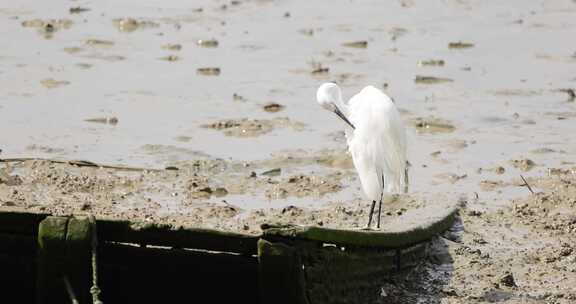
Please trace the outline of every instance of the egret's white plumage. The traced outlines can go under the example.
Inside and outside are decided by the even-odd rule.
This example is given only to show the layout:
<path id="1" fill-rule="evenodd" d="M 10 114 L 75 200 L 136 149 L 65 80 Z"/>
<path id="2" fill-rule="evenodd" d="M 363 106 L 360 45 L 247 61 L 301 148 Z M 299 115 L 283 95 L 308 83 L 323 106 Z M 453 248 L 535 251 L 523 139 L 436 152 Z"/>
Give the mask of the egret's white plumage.
<path id="1" fill-rule="evenodd" d="M 342 100 L 340 88 L 334 83 L 323 83 L 317 91 L 317 101 L 323 108 L 334 112 L 347 123 L 346 132 L 348 146 L 364 192 L 369 199 L 373 201 L 371 214 L 376 200 L 381 202 L 385 193 L 400 193 L 406 189 L 406 135 L 404 126 L 395 105 L 389 97 L 378 89 L 372 86 L 367 86 L 351 98 L 346 105 Z"/>
<path id="2" fill-rule="evenodd" d="M 354 130 L 347 132 L 347 139 L 349 150 L 351 154 L 364 191 L 368 198 L 376 201 L 381 199 L 383 192 L 394 193 L 399 193 L 404 190 L 406 162 L 406 136 L 404 127 L 396 107 L 390 98 L 378 89 L 372 86 L 367 86 L 351 98 L 348 104 L 349 108 L 349 120 L 355 126 Z"/>

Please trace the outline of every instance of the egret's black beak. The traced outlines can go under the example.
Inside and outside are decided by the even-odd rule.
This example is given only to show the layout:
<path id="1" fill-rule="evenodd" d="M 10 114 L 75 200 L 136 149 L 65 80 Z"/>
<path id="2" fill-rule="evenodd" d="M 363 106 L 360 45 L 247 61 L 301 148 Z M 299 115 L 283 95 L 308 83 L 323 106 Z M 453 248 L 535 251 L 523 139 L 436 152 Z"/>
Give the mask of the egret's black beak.
<path id="1" fill-rule="evenodd" d="M 335 107 L 334 113 L 337 115 L 350 126 L 354 129 L 355 129 L 354 125 L 348 120 L 346 116 L 342 113 L 338 107 Z"/>

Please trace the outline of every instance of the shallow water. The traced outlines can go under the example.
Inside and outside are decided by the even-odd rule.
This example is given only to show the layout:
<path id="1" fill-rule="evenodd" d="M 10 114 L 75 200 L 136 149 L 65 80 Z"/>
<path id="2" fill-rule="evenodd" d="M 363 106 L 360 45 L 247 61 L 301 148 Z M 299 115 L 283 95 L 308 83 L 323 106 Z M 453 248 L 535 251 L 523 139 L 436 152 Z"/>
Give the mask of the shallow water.
<path id="1" fill-rule="evenodd" d="M 380 87 L 387 83 L 386 92 L 394 98 L 406 121 L 434 117 L 451 122 L 454 132 L 421 132 L 409 125 L 409 158 L 411 162 L 411 190 L 419 193 L 446 192 L 472 197 L 475 191 L 482 197 L 513 197 L 528 190 L 518 186 L 501 187 L 494 191 L 482 191 L 480 181 L 518 179 L 518 175 L 543 175 L 547 169 L 573 160 L 576 150 L 572 140 L 575 129 L 576 103 L 556 89 L 576 87 L 576 50 L 569 42 L 576 29 L 576 4 L 572 1 L 508 1 L 504 3 L 477 1 L 343 1 L 242 1 L 237 6 L 225 1 L 173 1 L 169 4 L 159 1 L 84 1 L 80 5 L 91 10 L 73 15 L 68 9 L 77 5 L 64 1 L 45 3 L 27 0 L 0 4 L 0 50 L 0 143 L 3 157 L 50 157 L 163 168 L 172 162 L 207 156 L 240 160 L 260 160 L 281 152 L 300 150 L 344 149 L 344 143 L 333 136 L 344 124 L 315 104 L 315 90 L 323 81 L 337 80 L 343 88 L 344 98 L 350 97 L 368 83 Z M 267 118 L 286 117 L 305 124 L 303 130 L 282 127 L 255 138 L 236 138 L 199 126 L 228 118 Z M 33 27 L 23 27 L 22 22 L 38 19 L 70 19 L 72 24 L 49 35 Z M 116 26 L 114 19 L 131 18 L 148 23 L 132 32 Z M 532 159 L 538 166 L 525 173 L 510 165 L 510 159 Z M 432 76 L 454 80 L 435 84 L 415 84 L 416 76 Z M 261 107 L 272 101 L 286 106 L 281 112 L 267 113 Z M 198 75 L 197 68 L 221 68 L 218 76 Z M 84 120 L 105 117 L 117 117 L 117 124 L 101 124 Z M 199 39 L 216 39 L 219 47 L 209 48 L 196 45 Z M 420 60 L 444 60 L 444 66 L 419 66 Z M 473 43 L 473 47 L 460 49 L 448 48 L 451 42 Z M 453 183 L 445 179 L 448 173 L 465 177 Z M 502 165 L 506 171 L 502 176 L 488 170 Z M 342 45 L 366 40 L 366 48 Z M 181 44 L 179 52 L 162 48 L 169 44 Z M 42 83 L 46 79 L 62 83 L 51 88 Z M 350 179 L 348 189 L 359 189 L 357 179 Z M 88 43 L 92 39 L 111 41 L 112 45 Z M 541 147 L 554 150 L 549 153 L 532 153 Z M 327 73 L 311 73 L 319 67 L 330 69 Z M 168 56 L 178 56 L 176 61 L 162 60 Z M 349 198 L 345 190 L 340 199 Z"/>

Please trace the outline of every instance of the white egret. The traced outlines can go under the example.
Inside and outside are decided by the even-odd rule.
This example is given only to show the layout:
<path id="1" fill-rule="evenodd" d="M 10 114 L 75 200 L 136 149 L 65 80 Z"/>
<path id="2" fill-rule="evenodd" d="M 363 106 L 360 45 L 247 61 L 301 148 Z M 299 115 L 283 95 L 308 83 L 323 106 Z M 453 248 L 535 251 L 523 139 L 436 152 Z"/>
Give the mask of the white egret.
<path id="1" fill-rule="evenodd" d="M 397 109 L 392 100 L 380 90 L 372 86 L 367 86 L 349 100 L 348 105 L 343 102 L 339 85 L 330 82 L 322 84 L 317 91 L 317 101 L 325 109 L 333 112 L 341 118 L 347 125 L 345 130 L 349 153 L 350 152 L 364 192 L 368 199 L 372 200 L 368 222 L 368 228 L 370 228 L 376 201 L 379 201 L 377 227 L 380 228 L 380 222 L 382 203 L 385 196 L 407 191 L 408 177 L 407 179 L 406 131 Z M 345 113 L 349 113 L 348 118 Z"/>

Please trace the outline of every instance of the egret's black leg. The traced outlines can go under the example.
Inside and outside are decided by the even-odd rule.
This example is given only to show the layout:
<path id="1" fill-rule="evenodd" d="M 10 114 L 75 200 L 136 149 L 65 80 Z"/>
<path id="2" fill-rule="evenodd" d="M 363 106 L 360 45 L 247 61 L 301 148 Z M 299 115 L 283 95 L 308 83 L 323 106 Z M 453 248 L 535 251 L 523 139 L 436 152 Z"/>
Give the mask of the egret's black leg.
<path id="1" fill-rule="evenodd" d="M 380 226 L 381 214 L 382 200 L 380 200 L 379 203 L 378 214 L 377 223 L 377 227 L 379 230 Z"/>
<path id="2" fill-rule="evenodd" d="M 409 187 L 409 175 L 407 174 L 409 174 L 408 170 L 409 172 L 408 166 L 406 166 L 405 171 L 405 178 L 404 176 L 405 182 L 404 193 L 408 193 Z"/>
<path id="3" fill-rule="evenodd" d="M 374 200 L 373 202 L 372 200 L 372 204 L 370 209 L 368 225 L 367 224 L 367 228 L 370 228 L 372 219 L 372 217 L 375 206 L 376 201 Z"/>

